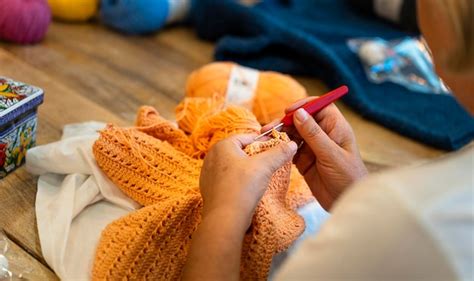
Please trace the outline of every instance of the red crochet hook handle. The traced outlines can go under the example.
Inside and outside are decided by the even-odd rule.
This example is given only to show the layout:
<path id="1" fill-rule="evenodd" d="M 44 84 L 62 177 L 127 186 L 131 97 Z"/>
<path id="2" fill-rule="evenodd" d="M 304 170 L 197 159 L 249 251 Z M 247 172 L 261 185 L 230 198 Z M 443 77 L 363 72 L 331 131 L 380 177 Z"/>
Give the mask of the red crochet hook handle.
<path id="1" fill-rule="evenodd" d="M 314 114 L 318 112 L 348 93 L 349 89 L 348 87 L 344 85 L 330 92 L 303 105 L 301 108 L 305 109 L 310 115 Z M 293 116 L 295 112 L 298 108 L 293 111 L 286 114 L 284 118 L 280 121 L 286 126 L 293 126 Z"/>

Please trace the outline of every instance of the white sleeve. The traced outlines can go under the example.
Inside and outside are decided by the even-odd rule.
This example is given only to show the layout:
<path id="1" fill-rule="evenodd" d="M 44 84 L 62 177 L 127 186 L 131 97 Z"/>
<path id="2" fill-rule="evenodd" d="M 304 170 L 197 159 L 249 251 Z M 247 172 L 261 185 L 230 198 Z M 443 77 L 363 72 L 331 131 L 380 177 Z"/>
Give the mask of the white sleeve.
<path id="1" fill-rule="evenodd" d="M 412 208 L 407 207 L 397 188 L 390 188 L 385 178 L 376 176 L 369 178 L 355 186 L 342 197 L 333 210 L 332 215 L 319 234 L 302 242 L 299 249 L 294 253 L 282 267 L 274 280 L 289 280 L 293 281 L 318 280 L 456 280 L 456 275 L 445 255 Z"/>

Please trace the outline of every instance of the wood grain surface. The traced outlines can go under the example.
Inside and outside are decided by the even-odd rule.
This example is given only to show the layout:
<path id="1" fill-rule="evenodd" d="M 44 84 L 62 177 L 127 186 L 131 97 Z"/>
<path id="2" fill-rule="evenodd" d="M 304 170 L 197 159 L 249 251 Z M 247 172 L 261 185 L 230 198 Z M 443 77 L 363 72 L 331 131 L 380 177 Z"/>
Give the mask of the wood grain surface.
<path id="1" fill-rule="evenodd" d="M 13 241 L 7 238 L 8 244 L 8 249 L 5 255 L 8 260 L 9 264 L 8 269 L 15 278 L 14 280 L 23 280 L 35 280 L 59 280 L 55 274 L 50 269 L 39 262 L 32 256 L 26 252 L 19 246 Z"/>

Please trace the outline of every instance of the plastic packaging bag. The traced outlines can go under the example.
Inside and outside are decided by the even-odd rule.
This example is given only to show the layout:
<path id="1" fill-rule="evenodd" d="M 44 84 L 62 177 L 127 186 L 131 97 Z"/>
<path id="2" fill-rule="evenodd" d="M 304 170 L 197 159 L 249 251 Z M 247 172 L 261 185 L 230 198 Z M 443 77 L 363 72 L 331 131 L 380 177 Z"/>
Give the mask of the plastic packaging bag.
<path id="1" fill-rule="evenodd" d="M 20 267 L 18 262 L 11 258 L 10 259 L 8 253 L 9 247 L 9 243 L 7 238 L 3 231 L 0 230 L 0 281 L 28 280 L 28 274 L 33 271 L 28 269 Z"/>
<path id="2" fill-rule="evenodd" d="M 358 55 L 362 62 L 369 80 L 375 83 L 380 83 L 388 81 L 401 85 L 413 91 L 425 93 L 444 94 L 450 94 L 450 90 L 447 87 L 435 72 L 430 53 L 423 41 L 415 38 L 408 37 L 400 40 L 387 41 L 380 38 L 364 38 L 350 39 L 347 43 L 350 49 Z"/>

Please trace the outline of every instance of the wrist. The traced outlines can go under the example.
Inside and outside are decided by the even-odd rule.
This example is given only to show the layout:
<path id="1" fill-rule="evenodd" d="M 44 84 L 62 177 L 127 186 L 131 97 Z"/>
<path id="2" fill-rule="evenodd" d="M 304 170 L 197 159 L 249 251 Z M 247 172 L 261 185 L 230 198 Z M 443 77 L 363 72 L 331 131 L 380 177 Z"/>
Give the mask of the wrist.
<path id="1" fill-rule="evenodd" d="M 204 207 L 202 214 L 202 223 L 215 223 L 225 230 L 233 231 L 237 233 L 245 234 L 245 233 L 250 225 L 252 219 L 252 215 L 248 214 L 237 208 L 229 206 L 222 207 L 208 208 Z"/>

